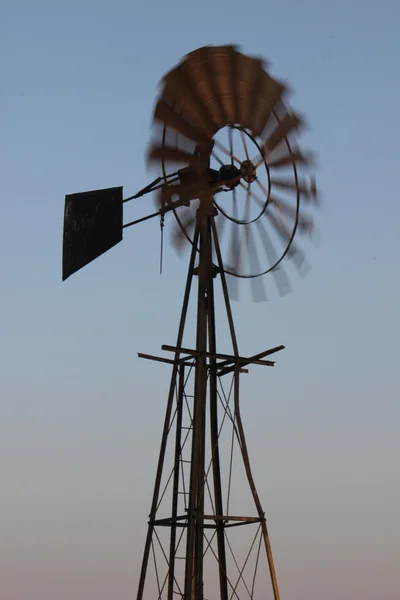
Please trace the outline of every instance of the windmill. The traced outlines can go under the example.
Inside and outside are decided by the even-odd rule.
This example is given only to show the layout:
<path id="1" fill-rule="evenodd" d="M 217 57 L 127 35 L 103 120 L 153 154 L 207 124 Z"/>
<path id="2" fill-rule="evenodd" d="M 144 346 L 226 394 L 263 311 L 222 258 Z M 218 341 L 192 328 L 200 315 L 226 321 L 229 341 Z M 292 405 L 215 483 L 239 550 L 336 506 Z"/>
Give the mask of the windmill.
<path id="1" fill-rule="evenodd" d="M 65 202 L 63 265 L 63 280 L 121 241 L 124 229 L 149 219 L 159 219 L 162 232 L 166 215 L 172 215 L 171 239 L 178 252 L 191 249 L 176 344 L 162 346 L 165 356 L 138 354 L 142 358 L 171 365 L 172 372 L 137 596 L 138 600 L 146 598 L 197 600 L 267 598 L 270 584 L 274 600 L 280 599 L 265 514 L 253 479 L 241 415 L 240 382 L 249 365 L 274 367 L 271 357 L 285 348 L 279 345 L 246 358 L 239 353 L 230 300 L 237 297 L 237 281 L 248 280 L 255 302 L 268 298 L 263 276 L 270 274 L 280 295 L 290 291 L 289 278 L 282 265 L 290 260 L 301 273 L 307 265 L 296 237 L 313 233 L 312 213 L 317 203 L 316 185 L 310 171 L 312 156 L 301 151 L 296 142 L 296 135 L 304 126 L 304 120 L 286 106 L 287 87 L 267 73 L 264 61 L 243 55 L 235 46 L 205 47 L 189 53 L 180 64 L 164 77 L 154 112 L 154 128 L 147 159 L 160 170 L 157 179 L 133 196 L 124 200 L 122 187 L 68 195 Z M 132 222 L 123 223 L 123 203 L 152 193 L 156 197 L 156 210 Z M 231 350 L 221 353 L 216 340 L 220 322 L 216 312 L 215 292 L 219 288 L 231 345 Z M 190 348 L 183 345 L 191 298 L 196 311 L 196 335 Z M 243 501 L 245 488 L 251 501 Z"/>

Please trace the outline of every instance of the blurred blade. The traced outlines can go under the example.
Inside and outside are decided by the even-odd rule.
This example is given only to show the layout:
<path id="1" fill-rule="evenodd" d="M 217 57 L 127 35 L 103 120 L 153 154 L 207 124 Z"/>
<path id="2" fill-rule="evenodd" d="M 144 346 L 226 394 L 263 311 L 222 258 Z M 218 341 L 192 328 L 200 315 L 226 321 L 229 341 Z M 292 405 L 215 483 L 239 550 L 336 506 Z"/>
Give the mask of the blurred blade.
<path id="1" fill-rule="evenodd" d="M 154 119 L 160 121 L 165 124 L 165 125 L 174 129 L 182 135 L 195 142 L 201 145 L 207 146 L 211 139 L 204 133 L 198 129 L 183 116 L 178 113 L 168 104 L 162 98 L 157 104 L 154 113 Z"/>
<path id="2" fill-rule="evenodd" d="M 259 234 L 261 239 L 270 265 L 272 266 L 278 262 L 279 258 L 269 237 L 266 229 L 265 222 L 260 218 L 256 223 Z M 282 266 L 279 265 L 271 271 L 280 295 L 282 296 L 286 295 L 292 291 L 289 280 Z"/>
<path id="3" fill-rule="evenodd" d="M 232 225 L 232 231 L 230 253 L 230 263 L 232 266 L 232 271 L 236 274 L 238 274 L 241 261 L 241 251 L 239 231 L 239 226 L 233 222 Z M 236 190 L 233 190 L 233 195 L 234 199 L 233 206 L 233 217 L 237 218 L 238 213 L 238 209 L 236 195 Z"/>
<path id="4" fill-rule="evenodd" d="M 292 179 L 288 180 L 278 179 L 271 179 L 272 185 L 282 189 L 295 192 L 299 191 L 302 196 L 306 199 L 310 199 L 311 195 L 312 195 L 312 191 L 308 185 L 304 182 L 298 182 L 296 185 L 296 181 Z"/>
<path id="5" fill-rule="evenodd" d="M 317 191 L 316 180 L 314 175 L 312 175 L 310 179 L 310 199 L 312 199 L 317 205 L 319 202 L 318 193 Z"/>
<path id="6" fill-rule="evenodd" d="M 229 47 L 214 47 L 206 46 L 195 52 L 202 64 L 204 79 L 202 82 L 212 94 L 212 104 L 210 101 L 210 111 L 212 106 L 213 120 L 217 123 L 219 128 L 227 124 L 229 120 L 230 108 L 230 102 L 232 97 L 231 78 L 229 70 L 230 66 L 229 61 L 230 50 Z M 224 106 L 226 101 L 229 106 Z"/>
<path id="7" fill-rule="evenodd" d="M 251 199 L 252 195 L 251 188 L 251 183 L 248 183 L 247 186 L 246 201 L 245 208 L 244 219 L 247 223 L 250 219 Z"/>
<path id="8" fill-rule="evenodd" d="M 299 116 L 287 113 L 283 118 L 278 124 L 274 130 L 270 135 L 263 145 L 264 151 L 269 154 L 282 142 L 293 129 L 297 129 L 304 124 Z"/>
<path id="9" fill-rule="evenodd" d="M 239 226 L 235 223 L 231 221 L 231 237 L 229 251 L 229 265 L 228 270 L 234 273 L 239 273 L 241 258 L 239 232 Z M 238 278 L 236 277 L 230 276 L 227 280 L 228 285 L 231 297 L 235 300 L 238 300 Z M 235 188 L 232 192 L 233 198 L 233 203 L 232 218 L 238 218 L 238 206 Z"/>
<path id="10" fill-rule="evenodd" d="M 214 84 L 214 88 L 216 92 L 219 106 L 219 111 L 223 119 L 223 125 L 239 123 L 239 90 L 238 88 L 240 75 L 239 70 L 242 65 L 241 60 L 242 55 L 237 50 L 235 46 L 221 46 L 217 47 L 208 47 L 207 52 L 209 58 Z"/>
<path id="11" fill-rule="evenodd" d="M 224 233 L 226 224 L 228 220 L 220 211 L 214 219 L 215 225 L 215 229 L 218 240 L 220 247 L 223 245 Z M 213 261 L 216 265 L 218 262 L 217 255 L 215 247 L 215 244 L 213 244 Z"/>
<path id="12" fill-rule="evenodd" d="M 242 230 L 244 238 L 244 251 L 242 257 L 244 262 L 245 256 L 250 266 L 250 253 L 249 251 L 250 247 L 251 231 L 249 225 L 244 225 Z M 245 223 L 249 221 L 250 213 L 250 184 L 248 184 L 245 204 L 244 219 Z"/>
<path id="13" fill-rule="evenodd" d="M 247 242 L 247 250 L 251 275 L 252 274 L 257 275 L 263 271 L 259 260 L 257 248 L 253 233 L 250 230 L 250 224 L 244 227 L 248 231 L 246 232 Z M 254 302 L 263 302 L 267 300 L 267 296 L 265 287 L 264 280 L 261 276 L 257 276 L 250 279 L 252 294 L 252 298 Z"/>
<path id="14" fill-rule="evenodd" d="M 228 130 L 229 149 L 229 151 L 231 159 L 231 165 L 235 164 L 234 163 L 233 144 L 233 132 L 231 127 L 229 127 Z"/>
<path id="15" fill-rule="evenodd" d="M 268 198 L 268 191 L 265 187 L 260 181 L 261 180 L 257 179 L 256 182 L 265 196 L 263 199 L 258 196 L 251 187 L 252 184 L 249 184 L 250 190 L 250 197 L 254 199 L 254 200 L 262 210 L 265 206 Z"/>
<path id="16" fill-rule="evenodd" d="M 114 246 L 122 240 L 123 212 L 122 205 L 123 201 L 122 194 L 122 186 L 108 189 L 98 190 L 68 195 L 65 198 L 63 245 L 63 267 L 62 280 L 66 280 L 70 275 L 77 271 Z"/>
<path id="17" fill-rule="evenodd" d="M 226 281 L 230 300 L 237 301 L 239 300 L 239 292 L 238 285 L 239 283 L 238 278 L 227 273 L 226 274 Z M 233 270 L 227 266 L 228 270 Z"/>
<path id="18" fill-rule="evenodd" d="M 218 238 L 221 244 L 223 241 L 224 233 L 226 230 L 226 225 L 228 220 L 220 211 L 215 219 L 215 221 L 217 232 Z"/>
<path id="19" fill-rule="evenodd" d="M 167 146 L 151 146 L 148 152 L 148 162 L 161 161 L 165 161 L 173 163 L 182 163 L 186 165 L 198 165 L 205 164 L 204 159 L 194 154 L 191 154 L 179 149 Z"/>
<path id="20" fill-rule="evenodd" d="M 193 85 L 193 87 L 196 91 L 196 96 L 208 114 L 210 120 L 214 126 L 214 133 L 226 124 L 223 105 L 221 101 L 221 95 L 218 90 L 212 68 L 212 63 L 214 59 L 214 54 L 220 49 L 217 47 L 202 47 L 190 53 L 187 57 L 187 63 L 186 67 Z"/>
<path id="21" fill-rule="evenodd" d="M 249 225 L 245 225 L 241 227 L 244 240 L 244 246 L 242 250 L 241 258 L 242 262 L 241 267 L 245 270 L 244 261 L 246 257 L 249 265 L 250 265 L 250 254 L 249 250 L 250 244 L 251 233 Z M 250 219 L 250 184 L 247 184 L 245 204 L 244 211 L 243 220 L 247 223 Z"/>
<path id="22" fill-rule="evenodd" d="M 229 124 L 236 124 L 240 123 L 240 110 L 239 87 L 239 70 L 241 65 L 240 60 L 241 54 L 234 49 L 234 47 L 230 47 L 229 58 L 229 73 L 230 85 L 232 93 L 232 97 L 226 108 Z"/>
<path id="23" fill-rule="evenodd" d="M 248 160 L 249 162 L 250 158 L 247 145 L 246 137 L 247 137 L 242 128 L 240 131 L 241 138 L 247 162 Z"/>
<path id="24" fill-rule="evenodd" d="M 246 125 L 251 131 L 254 135 L 255 117 L 259 110 L 259 104 L 261 97 L 261 91 L 263 83 L 264 78 L 263 77 L 264 71 L 261 67 L 261 62 L 259 63 L 260 69 L 254 73 L 254 77 L 250 94 L 248 98 L 248 104 L 249 102 L 248 110 L 246 111 L 248 122 L 246 119 Z"/>
<path id="25" fill-rule="evenodd" d="M 297 269 L 301 271 L 303 266 L 305 263 L 305 254 L 298 247 L 295 243 L 293 239 L 290 241 L 292 237 L 292 232 L 283 221 L 272 212 L 267 210 L 267 215 L 270 221 L 281 238 L 285 245 L 286 249 L 289 243 L 290 245 L 289 249 L 287 253 L 287 257 L 293 261 Z"/>
<path id="26" fill-rule="evenodd" d="M 214 135 L 218 128 L 212 117 L 208 108 L 204 103 L 202 98 L 193 79 L 194 72 L 190 63 L 190 54 L 179 66 L 168 73 L 164 78 L 165 85 L 164 96 L 169 96 L 178 101 L 184 112 L 187 116 L 195 121 L 196 125 L 210 137 Z"/>
<path id="27" fill-rule="evenodd" d="M 239 98 L 238 105 L 239 112 L 238 121 L 244 128 L 252 128 L 253 109 L 257 100 L 261 84 L 264 62 L 260 59 L 254 59 L 239 53 L 237 60 L 238 74 L 236 80 Z"/>
<path id="28" fill-rule="evenodd" d="M 273 110 L 275 105 L 283 94 L 285 90 L 284 84 L 276 80 L 262 70 L 258 86 L 258 94 L 257 98 L 254 98 L 253 111 L 252 110 L 253 116 L 251 129 L 254 136 L 259 137 L 262 133 Z"/>
<path id="29" fill-rule="evenodd" d="M 288 204 L 284 201 L 275 197 L 270 197 L 270 206 L 272 206 L 280 213 L 285 217 L 289 217 L 295 222 L 297 216 L 298 222 L 298 226 L 299 230 L 303 233 L 307 233 L 311 236 L 313 229 L 313 222 L 312 218 L 307 215 L 304 215 L 301 210 L 297 213 L 296 207 Z"/>
<path id="30" fill-rule="evenodd" d="M 178 214 L 178 216 L 180 223 L 176 222 L 172 233 L 172 238 L 171 242 L 174 248 L 179 255 L 181 255 L 183 248 L 188 241 L 187 236 L 190 238 L 195 224 L 195 217 L 192 211 L 186 209 L 184 215 Z"/>
<path id="31" fill-rule="evenodd" d="M 310 154 L 304 154 L 299 151 L 294 151 L 296 152 L 286 154 L 274 160 L 268 162 L 268 167 L 277 169 L 296 163 L 310 166 L 309 165 L 313 164 L 313 156 Z"/>
<path id="32" fill-rule="evenodd" d="M 234 164 L 235 161 L 240 167 L 241 162 L 233 153 L 233 152 L 224 146 L 225 145 L 220 142 L 221 141 L 217 139 L 213 141 L 215 141 L 215 145 L 217 149 L 230 158 L 231 164 Z M 227 130 L 229 131 L 227 132 L 231 132 L 231 128 Z"/>

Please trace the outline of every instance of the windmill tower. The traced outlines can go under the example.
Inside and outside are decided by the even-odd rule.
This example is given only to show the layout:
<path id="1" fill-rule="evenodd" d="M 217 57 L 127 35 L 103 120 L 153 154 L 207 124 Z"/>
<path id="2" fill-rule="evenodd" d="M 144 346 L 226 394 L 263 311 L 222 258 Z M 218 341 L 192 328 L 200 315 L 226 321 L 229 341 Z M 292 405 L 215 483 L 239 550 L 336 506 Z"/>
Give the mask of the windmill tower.
<path id="1" fill-rule="evenodd" d="M 162 346 L 166 356 L 138 354 L 141 358 L 169 364 L 172 371 L 138 589 L 137 599 L 227 600 L 249 598 L 280 598 L 265 514 L 253 478 L 241 415 L 240 382 L 249 365 L 274 367 L 271 357 L 285 347 L 277 346 L 248 357 L 240 355 L 230 303 L 237 295 L 237 281 L 248 279 L 255 302 L 267 299 L 263 276 L 270 273 L 280 294 L 290 291 L 289 279 L 282 267 L 283 259 L 290 259 L 298 270 L 303 270 L 306 258 L 294 239 L 296 235 L 312 233 L 311 211 L 316 203 L 315 180 L 309 175 L 310 157 L 301 152 L 294 140 L 304 121 L 285 106 L 286 86 L 267 74 L 263 61 L 242 55 L 234 46 L 200 48 L 186 56 L 164 79 L 154 113 L 154 133 L 148 156 L 149 163 L 157 164 L 160 175 L 154 182 L 130 198 L 123 199 L 122 187 L 66 196 L 64 229 L 63 280 L 122 240 L 123 229 L 157 217 L 163 230 L 166 215 L 173 217 L 172 243 L 179 252 L 188 246 L 191 250 L 176 344 Z M 153 193 L 157 196 L 157 211 L 129 223 L 123 224 L 123 202 Z M 217 317 L 215 297 L 220 294 L 231 345 L 221 353 L 218 342 L 222 314 Z M 190 301 L 196 310 L 196 334 L 189 347 L 183 345 Z M 244 502 L 245 489 L 250 502 Z"/>

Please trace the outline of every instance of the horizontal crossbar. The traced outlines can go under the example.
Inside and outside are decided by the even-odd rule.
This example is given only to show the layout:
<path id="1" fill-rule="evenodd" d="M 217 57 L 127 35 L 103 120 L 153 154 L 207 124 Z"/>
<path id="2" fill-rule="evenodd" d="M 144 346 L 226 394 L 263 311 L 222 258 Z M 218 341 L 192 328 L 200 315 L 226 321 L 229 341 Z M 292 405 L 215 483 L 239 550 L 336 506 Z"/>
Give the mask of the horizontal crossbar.
<path id="1" fill-rule="evenodd" d="M 258 523 L 264 520 L 262 517 L 249 517 L 241 516 L 219 515 L 202 515 L 196 517 L 196 520 L 205 521 L 212 521 L 217 522 L 223 521 L 225 526 L 230 522 L 234 522 L 235 525 L 240 525 L 254 523 Z M 174 525 L 180 527 L 186 527 L 187 525 L 188 515 L 182 515 L 175 518 L 165 518 L 152 521 L 151 524 L 155 526 L 170 526 Z M 215 528 L 218 523 L 210 524 L 205 523 L 202 525 L 206 528 Z"/>
<path id="2" fill-rule="evenodd" d="M 142 353 L 138 353 L 138 357 L 145 359 L 165 363 L 174 365 L 179 364 L 189 366 L 194 366 L 186 361 L 193 360 L 193 356 L 187 356 L 181 359 L 176 360 L 172 359 L 168 359 L 164 357 L 160 357 L 152 355 Z M 240 373 L 248 373 L 248 370 L 244 368 L 240 368 Z"/>
<path id="3" fill-rule="evenodd" d="M 219 365 L 223 367 L 230 363 L 237 364 L 241 366 L 244 365 L 254 364 L 266 366 L 274 366 L 276 361 L 268 361 L 253 357 L 244 357 L 225 354 L 204 351 L 200 351 L 193 349 L 174 347 L 176 346 L 163 345 L 161 350 L 172 352 L 177 352 L 193 356 L 203 356 L 214 359 L 220 359 L 225 361 Z M 265 352 L 269 354 L 262 353 L 264 356 L 270 354 L 274 351 L 278 351 L 278 349 L 272 349 Z M 283 349 L 283 346 L 277 348 Z"/>

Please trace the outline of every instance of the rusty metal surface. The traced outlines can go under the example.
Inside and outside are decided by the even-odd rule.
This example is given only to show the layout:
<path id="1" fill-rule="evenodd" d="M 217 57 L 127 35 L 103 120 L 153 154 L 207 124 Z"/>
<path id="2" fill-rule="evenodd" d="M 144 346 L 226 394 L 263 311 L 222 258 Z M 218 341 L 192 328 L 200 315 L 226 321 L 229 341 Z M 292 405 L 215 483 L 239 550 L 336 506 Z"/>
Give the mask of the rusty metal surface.
<path id="1" fill-rule="evenodd" d="M 76 194 L 66 195 L 65 200 L 63 250 L 63 271 L 62 276 L 64 280 L 114 246 L 122 240 L 122 187 L 113 188 L 91 191 Z"/>

